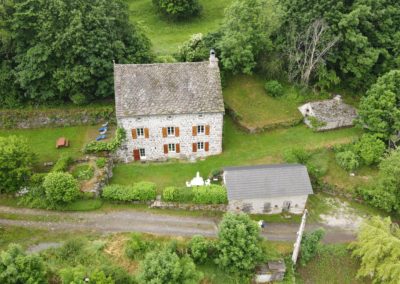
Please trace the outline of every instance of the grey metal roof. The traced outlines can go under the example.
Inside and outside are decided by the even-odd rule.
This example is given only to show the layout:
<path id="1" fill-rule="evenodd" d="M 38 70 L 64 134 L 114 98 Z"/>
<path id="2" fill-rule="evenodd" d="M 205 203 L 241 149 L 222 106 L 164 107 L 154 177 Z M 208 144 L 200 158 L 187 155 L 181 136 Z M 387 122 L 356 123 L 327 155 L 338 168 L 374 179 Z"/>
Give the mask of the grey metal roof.
<path id="1" fill-rule="evenodd" d="M 114 64 L 114 71 L 115 95 L 117 117 L 124 117 L 144 115 L 203 113 L 224 112 L 224 106 L 221 87 L 220 74 L 218 66 L 213 66 L 207 61 L 203 62 L 168 63 L 146 64 Z"/>
<path id="2" fill-rule="evenodd" d="M 225 184 L 227 188 L 228 198 L 230 200 L 237 200 L 262 198 L 304 195 L 312 194 L 313 192 L 307 169 L 304 165 L 296 164 L 281 164 L 279 165 L 266 165 L 239 167 L 230 167 L 224 168 Z"/>

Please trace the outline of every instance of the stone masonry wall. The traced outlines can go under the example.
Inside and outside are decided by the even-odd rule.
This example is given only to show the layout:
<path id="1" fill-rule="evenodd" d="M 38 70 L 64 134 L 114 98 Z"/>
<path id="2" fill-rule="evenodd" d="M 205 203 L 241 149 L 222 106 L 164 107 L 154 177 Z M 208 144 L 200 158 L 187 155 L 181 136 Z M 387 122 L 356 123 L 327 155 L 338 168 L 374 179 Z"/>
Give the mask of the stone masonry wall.
<path id="1" fill-rule="evenodd" d="M 157 161 L 162 161 L 170 158 L 185 159 L 196 158 L 220 154 L 222 150 L 223 114 L 224 113 L 207 113 L 203 114 L 160 115 L 125 118 L 118 118 L 118 125 L 126 130 L 127 134 L 127 138 L 124 144 L 117 152 L 118 158 L 124 162 L 129 162 L 133 161 L 133 150 L 142 148 L 145 149 L 146 157 L 140 160 Z M 203 134 L 199 134 L 193 137 L 192 127 L 198 125 L 210 125 L 210 131 L 209 135 Z M 142 137 L 132 138 L 131 130 L 138 128 L 149 128 L 149 138 Z M 164 138 L 161 130 L 165 127 L 179 127 L 179 136 L 169 136 Z M 180 144 L 180 153 L 172 152 L 164 155 L 164 144 Z M 192 144 L 199 142 L 209 142 L 209 151 L 201 150 L 194 152 L 192 150 Z"/>

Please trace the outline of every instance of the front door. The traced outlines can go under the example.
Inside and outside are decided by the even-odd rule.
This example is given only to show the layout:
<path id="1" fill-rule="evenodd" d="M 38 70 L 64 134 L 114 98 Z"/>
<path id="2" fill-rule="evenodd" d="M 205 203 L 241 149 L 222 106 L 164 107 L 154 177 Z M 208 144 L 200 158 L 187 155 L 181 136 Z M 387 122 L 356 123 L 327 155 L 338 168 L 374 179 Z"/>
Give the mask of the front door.
<path id="1" fill-rule="evenodd" d="M 139 149 L 135 149 L 133 152 L 134 161 L 139 161 L 140 159 L 140 153 Z"/>

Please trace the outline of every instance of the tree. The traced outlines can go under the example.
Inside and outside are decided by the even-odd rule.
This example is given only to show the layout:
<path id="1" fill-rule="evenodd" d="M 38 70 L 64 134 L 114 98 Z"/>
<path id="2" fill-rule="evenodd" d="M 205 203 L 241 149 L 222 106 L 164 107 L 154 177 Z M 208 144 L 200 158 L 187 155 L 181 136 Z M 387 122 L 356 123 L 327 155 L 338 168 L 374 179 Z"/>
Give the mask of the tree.
<path id="1" fill-rule="evenodd" d="M 201 235 L 197 235 L 193 236 L 189 244 L 190 255 L 196 263 L 204 263 L 207 259 L 209 256 L 210 251 L 212 247 L 211 243 Z"/>
<path id="2" fill-rule="evenodd" d="M 383 141 L 374 135 L 368 134 L 364 134 L 358 142 L 354 145 L 355 149 L 359 156 L 366 165 L 371 165 L 378 162 L 382 157 L 386 149 L 385 144 Z"/>
<path id="3" fill-rule="evenodd" d="M 195 16 L 199 15 L 202 9 L 202 8 L 198 0 L 153 0 L 153 3 L 157 10 L 166 16 L 174 20 L 181 20 L 189 18 Z"/>
<path id="4" fill-rule="evenodd" d="M 62 283 L 84 284 L 88 283 L 89 284 L 114 284 L 115 282 L 111 276 L 106 276 L 102 270 L 95 269 L 97 270 L 92 271 L 80 265 L 76 267 L 66 268 L 61 270 L 60 275 Z M 84 280 L 87 279 L 87 281 Z"/>
<path id="5" fill-rule="evenodd" d="M 262 253 L 260 233 L 260 229 L 256 222 L 252 221 L 247 214 L 238 214 L 226 213 L 219 226 L 218 238 L 219 238 L 217 246 L 218 256 L 215 262 L 223 269 L 238 274 L 245 275 L 252 272 L 257 264 L 262 258 Z"/>
<path id="6" fill-rule="evenodd" d="M 26 140 L 15 136 L 10 136 L 6 137 L 0 137 L 0 193 L 16 192 L 23 186 L 27 184 L 32 172 L 32 168 L 35 156 L 31 151 Z"/>
<path id="7" fill-rule="evenodd" d="M 11 3 L 6 13 L 0 13 L 0 23 L 5 22 L 4 28 L 9 37 L 8 52 L 0 55 L 8 60 L 3 67 L 10 71 L 10 78 L 5 78 L 9 84 L 14 79 L 18 86 L 14 91 L 18 93 L 20 100 L 30 100 L 36 102 L 61 101 L 70 100 L 76 103 L 84 103 L 96 98 L 101 98 L 113 95 L 113 59 L 118 63 L 141 63 L 150 61 L 150 42 L 138 28 L 130 22 L 126 3 L 122 0 L 107 1 L 103 0 L 86 1 L 80 0 L 34 0 L 22 0 L 20 1 L 6 1 Z"/>
<path id="8" fill-rule="evenodd" d="M 400 230 L 398 226 L 391 222 L 390 217 L 382 218 L 375 216 L 370 219 L 365 221 L 361 226 L 357 236 L 357 241 L 351 244 L 350 246 L 353 250 L 353 256 L 361 260 L 360 268 L 358 272 L 358 277 L 369 277 L 373 279 L 374 283 L 380 283 L 395 284 L 400 282 Z"/>
<path id="9" fill-rule="evenodd" d="M 45 191 L 46 198 L 48 202 L 51 207 L 55 207 L 65 205 L 75 200 L 79 195 L 79 188 L 78 183 L 71 174 L 67 173 L 59 172 L 55 172 L 53 173 L 49 173 L 45 178 L 43 184 Z"/>
<path id="10" fill-rule="evenodd" d="M 303 237 L 301 243 L 301 253 L 300 264 L 304 266 L 317 254 L 320 243 L 320 242 L 323 238 L 325 234 L 325 231 L 321 228 L 310 233 L 306 232 Z"/>
<path id="11" fill-rule="evenodd" d="M 36 284 L 47 283 L 46 278 L 46 269 L 43 260 L 38 256 L 34 254 L 25 254 L 20 245 L 11 244 L 7 249 L 7 250 L 0 253 L 0 283 L 17 284 L 23 283 L 30 284 Z"/>
<path id="12" fill-rule="evenodd" d="M 280 17 L 279 8 L 273 0 L 236 0 L 226 9 L 224 20 L 222 26 L 222 37 L 218 43 L 218 47 L 221 51 L 221 61 L 224 68 L 229 71 L 235 73 L 240 73 L 251 74 L 255 66 L 260 55 L 268 50 L 272 46 L 269 37 L 273 30 L 279 25 Z"/>
<path id="13" fill-rule="evenodd" d="M 196 34 L 192 35 L 190 39 L 182 44 L 179 48 L 178 52 L 177 57 L 179 61 L 190 62 L 201 61 L 207 58 L 209 55 L 210 50 L 206 46 L 204 39 L 203 34 L 199 33 L 200 34 Z"/>
<path id="14" fill-rule="evenodd" d="M 359 111 L 359 124 L 373 133 L 379 135 L 383 138 L 388 139 L 393 135 L 397 136 L 400 132 L 400 70 L 393 70 L 380 77 L 377 81 L 368 91 L 366 95 L 361 100 Z"/>
<path id="15" fill-rule="evenodd" d="M 195 263 L 188 257 L 184 257 L 180 258 L 176 253 L 166 249 L 159 251 L 154 251 L 147 254 L 144 260 L 141 264 L 141 272 L 138 278 L 139 283 L 154 284 L 197 284 L 202 277 L 201 273 L 196 271 Z"/>

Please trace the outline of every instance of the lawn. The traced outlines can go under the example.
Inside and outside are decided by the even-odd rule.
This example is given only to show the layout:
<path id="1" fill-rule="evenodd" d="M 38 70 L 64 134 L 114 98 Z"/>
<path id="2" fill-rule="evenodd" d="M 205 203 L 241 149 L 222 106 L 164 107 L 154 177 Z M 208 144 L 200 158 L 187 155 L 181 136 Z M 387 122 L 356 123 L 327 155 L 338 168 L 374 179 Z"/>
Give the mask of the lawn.
<path id="1" fill-rule="evenodd" d="M 297 95 L 297 90 L 292 87 L 285 88 L 285 93 L 283 97 L 275 98 L 267 94 L 264 88 L 265 80 L 259 77 L 253 76 L 236 76 L 228 80 L 227 87 L 223 89 L 224 100 L 227 106 L 234 111 L 243 126 L 250 130 L 269 128 L 273 128 L 280 125 L 292 125 L 301 121 L 302 117 L 297 108 L 305 98 Z"/>
<path id="2" fill-rule="evenodd" d="M 137 163 L 125 164 L 119 164 L 114 169 L 114 173 L 111 183 L 120 184 L 131 184 L 140 181 L 149 181 L 157 183 L 159 190 L 171 185 L 183 186 L 185 182 L 195 176 L 196 172 L 199 171 L 203 177 L 207 177 L 213 169 L 220 169 L 225 166 L 246 165 L 250 165 L 281 162 L 284 151 L 294 147 L 301 147 L 307 149 L 317 149 L 331 146 L 340 143 L 346 143 L 357 137 L 362 132 L 354 128 L 350 128 L 327 132 L 317 133 L 302 125 L 285 129 L 278 129 L 258 134 L 249 134 L 242 131 L 235 125 L 231 118 L 226 116 L 224 123 L 223 152 L 221 155 L 210 157 L 202 161 L 195 163 L 191 163 L 184 161 L 172 161 L 164 163 L 153 163 L 141 164 Z"/>
<path id="3" fill-rule="evenodd" d="M 203 10 L 201 15 L 188 21 L 174 22 L 166 19 L 157 13 L 152 3 L 152 0 L 128 0 L 130 19 L 134 22 L 138 23 L 144 30 L 146 34 L 150 39 L 152 43 L 154 52 L 159 55 L 172 54 L 176 52 L 178 48 L 184 41 L 188 40 L 191 35 L 197 33 L 201 33 L 205 34 L 217 29 L 223 18 L 224 10 L 232 1 L 230 0 L 200 0 Z"/>

